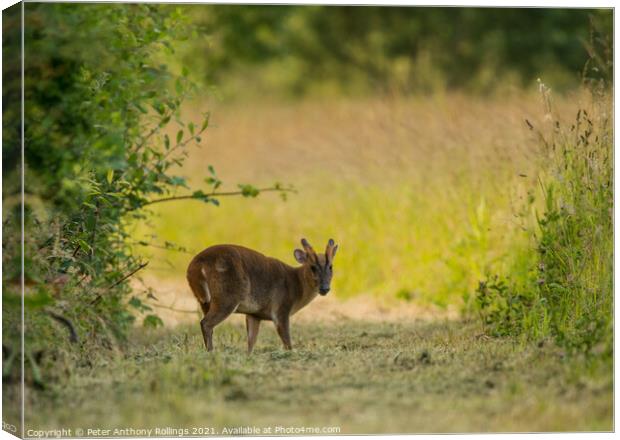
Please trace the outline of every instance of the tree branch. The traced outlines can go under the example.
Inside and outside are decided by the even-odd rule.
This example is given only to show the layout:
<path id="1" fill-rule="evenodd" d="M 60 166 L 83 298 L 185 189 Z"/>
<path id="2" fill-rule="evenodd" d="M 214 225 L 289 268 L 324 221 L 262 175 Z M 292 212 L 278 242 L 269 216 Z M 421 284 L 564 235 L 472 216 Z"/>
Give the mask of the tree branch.
<path id="1" fill-rule="evenodd" d="M 129 278 L 149 264 L 148 260 L 147 262 L 141 264 L 136 268 L 116 281 L 112 284 L 106 288 L 106 290 L 110 290 Z M 90 304 L 93 305 L 98 303 L 102 298 L 101 292 L 92 300 Z"/>
<path id="2" fill-rule="evenodd" d="M 170 306 L 155 304 L 151 303 L 148 305 L 158 308 L 169 310 L 177 313 L 181 313 L 194 314 L 198 312 L 198 309 L 190 310 L 177 309 Z"/>
<path id="3" fill-rule="evenodd" d="M 46 312 L 54 319 L 65 326 L 69 332 L 69 339 L 71 343 L 78 343 L 78 338 L 77 333 L 74 326 L 71 321 L 67 318 L 61 315 L 51 311 Z"/>
<path id="4" fill-rule="evenodd" d="M 204 201 L 205 198 L 192 195 L 186 195 L 182 196 L 175 196 L 158 199 L 147 201 L 138 207 L 131 209 L 132 210 L 138 209 L 148 205 L 165 202 L 183 200 L 187 200 L 192 199 Z M 228 196 L 234 196 L 243 195 L 246 193 L 242 190 L 237 191 L 219 192 L 215 192 L 205 195 L 207 199 Z M 257 189 L 259 193 L 264 192 L 295 192 L 295 190 L 290 188 L 272 187 L 267 188 L 261 188 Z"/>
<path id="5" fill-rule="evenodd" d="M 111 289 L 115 287 L 124 281 L 129 278 L 149 264 L 148 260 L 147 262 L 141 264 L 135 269 L 118 280 L 108 287 L 108 289 Z"/>

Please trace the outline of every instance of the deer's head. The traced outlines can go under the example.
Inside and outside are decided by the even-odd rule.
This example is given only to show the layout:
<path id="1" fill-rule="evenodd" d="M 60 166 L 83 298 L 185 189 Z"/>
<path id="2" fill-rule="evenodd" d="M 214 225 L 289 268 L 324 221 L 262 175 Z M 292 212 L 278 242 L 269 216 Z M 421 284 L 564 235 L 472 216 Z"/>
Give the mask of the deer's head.
<path id="1" fill-rule="evenodd" d="M 322 295 L 326 295 L 330 289 L 330 285 L 333 273 L 333 260 L 338 248 L 333 239 L 329 239 L 326 249 L 324 254 L 317 254 L 304 237 L 301 241 L 303 249 L 295 249 L 294 254 L 296 260 L 300 263 L 309 267 L 319 292 Z"/>

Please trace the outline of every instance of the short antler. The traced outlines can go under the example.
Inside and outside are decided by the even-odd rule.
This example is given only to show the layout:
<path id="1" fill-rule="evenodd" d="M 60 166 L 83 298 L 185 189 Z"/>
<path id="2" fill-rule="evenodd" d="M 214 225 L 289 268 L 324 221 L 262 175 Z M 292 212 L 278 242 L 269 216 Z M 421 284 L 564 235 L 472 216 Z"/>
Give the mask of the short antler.
<path id="1" fill-rule="evenodd" d="M 304 249 L 307 253 L 315 253 L 313 249 L 306 239 L 305 238 L 301 238 L 301 243 Z"/>
<path id="2" fill-rule="evenodd" d="M 328 261 L 332 261 L 336 250 L 337 248 L 333 239 L 329 239 L 326 249 L 325 254 Z"/>

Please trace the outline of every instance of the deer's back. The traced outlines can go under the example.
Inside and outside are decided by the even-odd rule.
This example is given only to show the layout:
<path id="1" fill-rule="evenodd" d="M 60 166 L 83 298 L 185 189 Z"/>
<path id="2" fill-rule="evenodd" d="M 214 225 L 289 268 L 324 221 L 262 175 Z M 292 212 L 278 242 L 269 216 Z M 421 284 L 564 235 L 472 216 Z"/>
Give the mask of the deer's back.
<path id="1" fill-rule="evenodd" d="M 206 249 L 194 257 L 188 268 L 188 279 L 192 286 L 192 279 L 206 278 L 212 300 L 219 301 L 231 300 L 239 302 L 238 312 L 252 314 L 270 316 L 274 302 L 288 301 L 288 292 L 295 280 L 291 267 L 276 259 L 268 257 L 254 250 L 239 245 L 216 245 Z"/>

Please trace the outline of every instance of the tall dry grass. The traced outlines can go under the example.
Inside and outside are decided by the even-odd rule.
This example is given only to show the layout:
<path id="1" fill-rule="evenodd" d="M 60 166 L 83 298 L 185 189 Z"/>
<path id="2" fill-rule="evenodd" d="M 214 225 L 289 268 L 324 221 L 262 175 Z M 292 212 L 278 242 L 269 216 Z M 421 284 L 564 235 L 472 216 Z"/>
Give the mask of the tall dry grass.
<path id="1" fill-rule="evenodd" d="M 196 186 L 208 175 L 207 167 L 213 164 L 225 188 L 234 188 L 236 183 L 270 184 L 276 181 L 293 184 L 299 190 L 285 202 L 267 193 L 256 199 L 222 199 L 220 208 L 193 201 L 154 205 L 150 224 L 137 225 L 137 234 L 157 234 L 162 243 L 169 240 L 186 248 L 190 254 L 151 248 L 143 251 L 155 260 L 146 271 L 147 279 L 179 280 L 178 295 L 187 295 L 184 277 L 191 254 L 215 243 L 238 243 L 294 264 L 292 253 L 302 236 L 320 249 L 331 236 L 341 245 L 335 262 L 334 295 L 343 298 L 365 293 L 393 301 L 411 301 L 438 305 L 459 304 L 486 274 L 511 266 L 515 249 L 531 245 L 515 226 L 515 214 L 535 180 L 537 139 L 527 127 L 525 119 L 544 127 L 544 114 L 538 94 L 521 92 L 499 97 L 475 97 L 457 94 L 428 97 L 309 100 L 301 102 L 253 103 L 214 106 L 210 129 L 200 148 L 193 149 L 182 173 Z M 577 107 L 578 95 L 555 99 L 559 115 L 570 115 Z"/>

